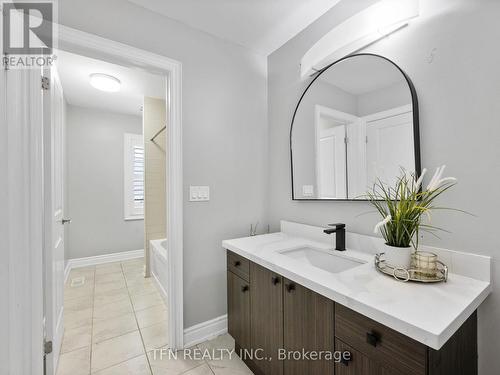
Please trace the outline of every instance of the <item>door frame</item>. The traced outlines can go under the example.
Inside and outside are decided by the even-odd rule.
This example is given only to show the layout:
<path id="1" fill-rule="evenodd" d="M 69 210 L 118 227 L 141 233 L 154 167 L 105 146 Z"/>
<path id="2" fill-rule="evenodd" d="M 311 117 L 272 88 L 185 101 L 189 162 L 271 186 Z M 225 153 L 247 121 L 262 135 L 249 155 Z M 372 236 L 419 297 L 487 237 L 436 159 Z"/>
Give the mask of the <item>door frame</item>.
<path id="1" fill-rule="evenodd" d="M 348 113 L 344 112 L 322 105 L 316 104 L 314 107 L 314 153 L 316 180 L 316 193 L 319 200 L 320 192 L 320 187 L 319 148 L 319 140 L 320 132 L 319 125 L 321 116 L 326 116 L 337 119 L 340 121 L 346 121 L 345 128 L 346 133 L 344 137 L 347 137 L 347 129 L 349 124 L 358 121 L 359 117 L 353 115 Z M 346 166 L 346 200 L 348 195 L 347 164 Z M 346 159 L 347 161 L 347 154 Z"/>
<path id="2" fill-rule="evenodd" d="M 182 155 L 182 63 L 176 60 L 95 35 L 67 27 L 62 25 L 58 25 L 58 48 L 72 53 L 85 54 L 105 61 L 126 64 L 147 69 L 156 73 L 166 75 L 166 96 L 167 118 L 166 130 L 167 150 L 166 179 L 166 200 L 168 245 L 167 258 L 168 276 L 167 295 L 169 314 L 169 344 L 172 349 L 182 349 L 184 344 L 183 301 L 183 178 Z"/>
<path id="3" fill-rule="evenodd" d="M 41 81 L 42 73 L 41 69 L 18 70 L 6 70 L 0 69 L 0 113 L 2 124 L 0 128 L 0 174 L 7 178 L 4 193 L 5 200 L 0 213 L 0 247 L 2 254 L 0 265 L 0 297 L 3 302 L 0 306 L 0 329 L 2 336 L 0 343 L 0 373 L 41 375 L 43 371 L 43 256 L 44 242 L 43 235 L 43 114 Z"/>
<path id="4" fill-rule="evenodd" d="M 412 112 L 412 104 L 407 104 L 409 105 L 405 105 L 396 107 L 371 114 L 362 117 L 362 119 L 366 121 L 366 123 L 379 120 L 386 118 L 391 117 L 409 112 Z"/>

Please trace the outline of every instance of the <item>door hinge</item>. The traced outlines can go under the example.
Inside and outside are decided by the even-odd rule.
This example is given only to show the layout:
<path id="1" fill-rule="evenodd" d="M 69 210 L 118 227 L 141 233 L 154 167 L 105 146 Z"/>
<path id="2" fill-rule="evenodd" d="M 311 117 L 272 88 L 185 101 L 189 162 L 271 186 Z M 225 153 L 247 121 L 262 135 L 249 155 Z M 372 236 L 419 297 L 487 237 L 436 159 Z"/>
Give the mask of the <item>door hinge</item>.
<path id="1" fill-rule="evenodd" d="M 52 353 L 53 349 L 53 342 L 51 341 L 45 341 L 44 339 L 44 354 L 46 355 Z"/>
<path id="2" fill-rule="evenodd" d="M 49 90 L 50 88 L 50 79 L 48 77 L 42 76 L 41 79 L 41 86 L 43 90 Z"/>
<path id="3" fill-rule="evenodd" d="M 365 136 L 365 143 L 368 143 L 368 136 Z"/>
<path id="4" fill-rule="evenodd" d="M 346 137 L 344 139 L 345 144 L 348 144 L 349 143 L 349 139 L 350 138 Z"/>

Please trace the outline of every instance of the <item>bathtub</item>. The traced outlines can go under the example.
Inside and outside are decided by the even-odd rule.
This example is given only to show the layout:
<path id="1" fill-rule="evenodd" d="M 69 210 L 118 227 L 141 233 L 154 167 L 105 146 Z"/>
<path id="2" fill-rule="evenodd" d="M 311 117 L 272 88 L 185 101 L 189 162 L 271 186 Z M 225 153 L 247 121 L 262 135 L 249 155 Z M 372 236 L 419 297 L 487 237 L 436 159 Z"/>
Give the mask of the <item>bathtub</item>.
<path id="1" fill-rule="evenodd" d="M 155 240 L 150 240 L 150 263 L 151 273 L 158 283 L 160 288 L 162 292 L 162 297 L 166 298 L 167 282 L 167 269 L 168 271 L 167 263 L 167 239 L 159 239 Z"/>

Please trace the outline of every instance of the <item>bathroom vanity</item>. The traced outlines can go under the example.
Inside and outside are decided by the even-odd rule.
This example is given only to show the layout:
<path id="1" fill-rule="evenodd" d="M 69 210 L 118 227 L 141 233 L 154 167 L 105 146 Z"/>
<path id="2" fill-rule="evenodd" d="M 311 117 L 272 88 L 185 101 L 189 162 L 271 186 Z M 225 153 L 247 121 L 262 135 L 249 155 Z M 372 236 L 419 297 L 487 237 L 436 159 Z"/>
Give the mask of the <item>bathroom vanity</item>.
<path id="1" fill-rule="evenodd" d="M 335 252 L 330 239 L 320 228 L 282 221 L 281 232 L 272 234 L 224 241 L 223 246 L 227 251 L 228 328 L 245 362 L 255 374 L 276 375 L 321 375 L 325 374 L 386 375 L 477 375 L 477 308 L 491 290 L 489 277 L 490 258 L 440 249 L 431 249 L 450 265 L 450 275 L 447 283 L 428 285 L 399 282 L 377 272 L 373 264 L 373 256 L 380 244 L 379 239 L 347 233 L 347 252 Z M 337 351 L 344 354 L 340 360 L 294 360 L 293 356 L 304 351 L 318 354 Z M 254 360 L 246 355 L 253 350 L 262 360 Z"/>

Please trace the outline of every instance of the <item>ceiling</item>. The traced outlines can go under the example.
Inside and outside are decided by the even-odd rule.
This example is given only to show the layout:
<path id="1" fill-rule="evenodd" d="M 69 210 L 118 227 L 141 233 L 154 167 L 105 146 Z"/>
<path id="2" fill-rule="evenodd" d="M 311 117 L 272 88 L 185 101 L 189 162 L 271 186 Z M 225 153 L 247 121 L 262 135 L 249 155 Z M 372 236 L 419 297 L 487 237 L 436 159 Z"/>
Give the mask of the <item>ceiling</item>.
<path id="1" fill-rule="evenodd" d="M 327 82 L 353 95 L 360 95 L 380 90 L 398 84 L 405 82 L 405 79 L 401 72 L 391 63 L 378 57 L 372 56 L 359 56 L 344 60 L 332 66 L 319 77 L 320 80 Z"/>
<path id="2" fill-rule="evenodd" d="M 180 0 L 128 0 L 135 4 L 220 38 L 239 44 L 260 54 L 266 56 L 273 52 L 304 29 L 341 0 Z"/>
<path id="3" fill-rule="evenodd" d="M 68 104 L 104 110 L 113 112 L 140 116 L 144 96 L 164 98 L 166 90 L 163 76 L 151 74 L 141 69 L 126 67 L 59 50 L 57 54 L 57 66 L 65 97 Z M 97 90 L 89 84 L 89 76 L 93 73 L 104 73 L 118 78 L 121 82 L 121 88 L 119 92 L 110 93 Z"/>

